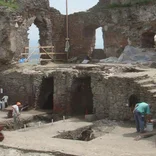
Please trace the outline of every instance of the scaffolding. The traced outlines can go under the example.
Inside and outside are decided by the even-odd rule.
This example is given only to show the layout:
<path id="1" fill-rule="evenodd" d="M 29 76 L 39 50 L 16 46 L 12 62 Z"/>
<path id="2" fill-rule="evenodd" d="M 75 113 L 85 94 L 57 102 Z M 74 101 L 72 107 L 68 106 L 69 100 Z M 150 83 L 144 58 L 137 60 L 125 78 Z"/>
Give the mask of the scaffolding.
<path id="1" fill-rule="evenodd" d="M 39 63 L 41 63 L 43 61 L 49 62 L 52 61 L 66 61 L 68 56 L 67 57 L 67 53 L 65 52 L 60 53 L 56 52 L 54 52 L 54 46 L 40 46 L 36 47 L 25 47 L 24 49 L 24 53 L 21 53 L 21 54 L 25 59 L 26 57 L 26 61 L 24 62 L 29 62 L 29 60 L 32 60 L 34 55 L 37 55 L 38 57 L 38 59 L 36 58 Z M 64 57 L 60 57 L 61 54 Z"/>

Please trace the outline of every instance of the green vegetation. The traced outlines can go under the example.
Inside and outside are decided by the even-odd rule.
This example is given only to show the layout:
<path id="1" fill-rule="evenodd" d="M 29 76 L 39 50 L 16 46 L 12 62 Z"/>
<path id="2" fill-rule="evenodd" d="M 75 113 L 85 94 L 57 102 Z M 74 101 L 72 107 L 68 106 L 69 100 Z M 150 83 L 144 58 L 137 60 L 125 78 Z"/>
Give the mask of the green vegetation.
<path id="1" fill-rule="evenodd" d="M 15 10 L 18 9 L 18 4 L 15 2 L 11 2 L 11 0 L 10 1 L 8 0 L 8 2 L 4 1 L 5 0 L 0 0 L 0 6 L 6 6 L 7 7 Z"/>

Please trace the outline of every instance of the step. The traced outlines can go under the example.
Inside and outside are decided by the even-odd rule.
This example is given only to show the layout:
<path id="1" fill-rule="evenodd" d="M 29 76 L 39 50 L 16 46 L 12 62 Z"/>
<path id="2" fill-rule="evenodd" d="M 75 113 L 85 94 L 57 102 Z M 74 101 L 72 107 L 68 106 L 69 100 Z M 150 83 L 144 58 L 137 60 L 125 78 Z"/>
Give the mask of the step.
<path id="1" fill-rule="evenodd" d="M 139 80 L 135 80 L 136 83 L 141 84 L 147 84 L 152 83 L 150 84 L 154 83 L 152 79 L 148 78 L 147 79 Z"/>
<path id="2" fill-rule="evenodd" d="M 156 93 L 156 89 L 152 89 L 148 90 L 148 91 L 152 93 Z"/>
<path id="3" fill-rule="evenodd" d="M 156 89 L 156 84 L 148 83 L 150 84 L 142 84 L 141 87 L 150 88 L 148 89 L 152 88 L 150 89 Z"/>

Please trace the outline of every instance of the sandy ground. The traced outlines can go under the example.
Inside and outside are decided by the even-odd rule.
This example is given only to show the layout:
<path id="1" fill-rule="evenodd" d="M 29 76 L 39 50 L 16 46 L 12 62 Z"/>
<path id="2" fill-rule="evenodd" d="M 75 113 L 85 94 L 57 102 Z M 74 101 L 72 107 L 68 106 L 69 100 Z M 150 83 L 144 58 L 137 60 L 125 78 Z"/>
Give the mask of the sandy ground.
<path id="1" fill-rule="evenodd" d="M 1 152 L 0 156 L 56 156 L 67 156 L 71 155 L 84 156 L 144 156 L 156 156 L 156 136 L 148 138 L 142 139 L 139 141 L 135 141 L 134 138 L 139 135 L 135 131 L 135 126 L 127 123 L 106 120 L 101 120 L 94 122 L 87 122 L 83 119 L 71 118 L 64 121 L 62 120 L 53 123 L 38 125 L 34 127 L 19 130 L 15 131 L 3 131 L 5 138 L 3 142 L 0 142 L 0 148 Z M 87 142 L 83 141 L 64 139 L 52 138 L 62 132 L 75 130 L 79 128 L 87 126 L 92 126 L 90 125 L 94 125 L 95 129 L 94 130 L 98 131 L 100 135 L 97 138 Z"/>

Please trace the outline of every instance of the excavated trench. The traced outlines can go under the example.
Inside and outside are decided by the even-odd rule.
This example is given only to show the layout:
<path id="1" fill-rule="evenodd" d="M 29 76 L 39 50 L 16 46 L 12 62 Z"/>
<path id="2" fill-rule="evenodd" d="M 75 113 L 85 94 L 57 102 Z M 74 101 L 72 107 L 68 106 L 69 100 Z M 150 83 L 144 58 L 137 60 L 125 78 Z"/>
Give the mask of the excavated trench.
<path id="1" fill-rule="evenodd" d="M 61 116 L 57 114 L 45 114 L 43 115 L 36 115 L 32 117 L 25 119 L 21 118 L 23 119 L 20 119 L 19 125 L 17 129 L 16 130 L 19 129 L 21 129 L 35 127 L 47 124 L 52 122 L 52 119 L 54 123 L 55 122 L 61 120 L 62 120 L 62 116 Z M 11 131 L 15 130 L 14 128 L 14 124 L 13 120 L 10 120 L 10 121 L 3 123 L 3 128 L 4 126 L 3 130 L 10 131 Z"/>

